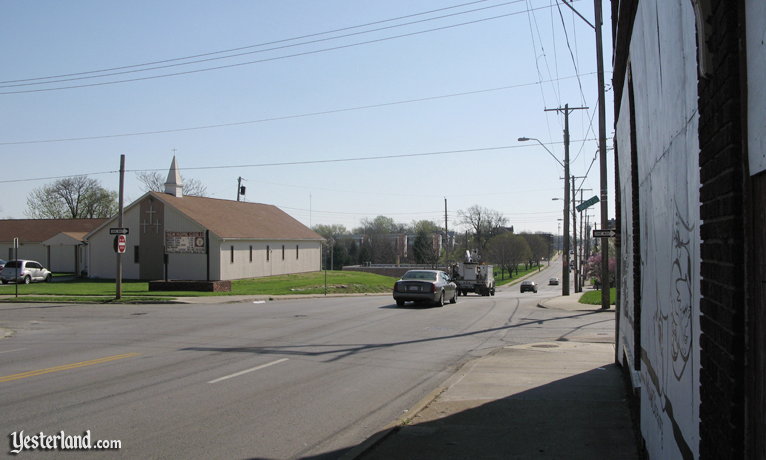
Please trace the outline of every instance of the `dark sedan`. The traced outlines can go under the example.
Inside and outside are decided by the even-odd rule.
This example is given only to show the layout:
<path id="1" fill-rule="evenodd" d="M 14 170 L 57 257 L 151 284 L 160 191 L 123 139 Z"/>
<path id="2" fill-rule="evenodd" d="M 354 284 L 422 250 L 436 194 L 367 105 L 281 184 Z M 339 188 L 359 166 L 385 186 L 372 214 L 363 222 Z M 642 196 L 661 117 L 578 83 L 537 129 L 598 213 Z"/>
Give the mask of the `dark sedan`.
<path id="1" fill-rule="evenodd" d="M 530 292 L 536 293 L 538 292 L 538 288 L 536 283 L 533 281 L 526 280 L 521 283 L 520 288 L 520 292 L 523 293 L 527 291 L 532 291 Z"/>
<path id="2" fill-rule="evenodd" d="M 434 303 L 438 306 L 443 306 L 448 299 L 450 303 L 456 303 L 457 295 L 456 284 L 451 281 L 447 273 L 439 270 L 410 270 L 404 274 L 400 280 L 395 283 L 393 290 L 393 297 L 399 307 L 403 306 L 406 301 L 425 302 Z"/>

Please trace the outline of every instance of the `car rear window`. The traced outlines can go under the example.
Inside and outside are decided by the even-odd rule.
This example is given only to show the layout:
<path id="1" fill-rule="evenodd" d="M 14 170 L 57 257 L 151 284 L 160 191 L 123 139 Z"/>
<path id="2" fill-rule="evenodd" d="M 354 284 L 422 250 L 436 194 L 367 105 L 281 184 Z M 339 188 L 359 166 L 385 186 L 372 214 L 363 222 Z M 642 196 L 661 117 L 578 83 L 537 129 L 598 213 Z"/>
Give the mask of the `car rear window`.
<path id="1" fill-rule="evenodd" d="M 5 268 L 21 268 L 21 262 L 19 261 L 9 261 L 5 264 Z"/>
<path id="2" fill-rule="evenodd" d="M 418 271 L 408 271 L 401 279 L 410 280 L 416 279 L 419 280 L 423 280 L 436 281 L 436 272 Z"/>

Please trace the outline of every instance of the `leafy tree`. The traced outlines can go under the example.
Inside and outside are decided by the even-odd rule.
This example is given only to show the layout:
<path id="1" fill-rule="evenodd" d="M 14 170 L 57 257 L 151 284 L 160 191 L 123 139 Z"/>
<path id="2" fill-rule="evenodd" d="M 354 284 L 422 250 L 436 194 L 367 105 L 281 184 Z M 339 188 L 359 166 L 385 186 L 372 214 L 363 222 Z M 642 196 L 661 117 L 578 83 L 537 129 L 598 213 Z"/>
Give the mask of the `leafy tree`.
<path id="1" fill-rule="evenodd" d="M 466 210 L 459 210 L 458 215 L 459 223 L 471 229 L 474 233 L 476 245 L 482 253 L 487 247 L 487 243 L 490 238 L 503 232 L 504 227 L 507 223 L 507 219 L 502 214 L 497 211 L 482 207 L 478 205 L 474 205 Z"/>
<path id="2" fill-rule="evenodd" d="M 541 234 L 521 233 L 520 235 L 527 241 L 531 251 L 530 260 L 539 265 L 541 260 L 548 255 L 549 249 L 549 241 Z"/>
<path id="3" fill-rule="evenodd" d="M 415 233 L 422 231 L 429 233 L 443 233 L 443 229 L 439 225 L 432 221 L 428 220 L 422 220 L 418 221 L 413 221 L 412 226 L 412 232 Z"/>
<path id="4" fill-rule="evenodd" d="M 373 263 L 391 263 L 395 262 L 396 256 L 396 245 L 398 240 L 393 235 L 403 233 L 405 229 L 403 225 L 398 224 L 391 218 L 383 216 L 378 216 L 373 219 L 366 218 L 361 220 L 361 227 L 355 230 L 355 233 L 360 233 L 366 236 L 360 252 L 360 257 L 367 256 L 364 260 L 360 260 L 360 264 L 370 260 Z"/>
<path id="5" fill-rule="evenodd" d="M 438 260 L 440 255 L 438 249 L 434 247 L 434 233 L 426 231 L 423 227 L 417 233 L 413 245 L 413 253 L 416 263 L 421 264 L 435 264 Z"/>
<path id="6" fill-rule="evenodd" d="M 488 258 L 496 264 L 500 265 L 502 270 L 506 270 L 511 274 L 515 269 L 518 273 L 518 265 L 529 260 L 532 252 L 525 238 L 521 236 L 508 232 L 491 238 L 488 244 Z"/>
<path id="7" fill-rule="evenodd" d="M 313 227 L 313 230 L 325 238 L 327 244 L 323 250 L 325 259 L 325 266 L 333 270 L 338 266 L 349 265 L 350 260 L 349 253 L 349 242 L 352 246 L 355 242 L 343 237 L 350 235 L 345 226 L 337 224 L 328 225 L 318 224 Z"/>
<path id="8" fill-rule="evenodd" d="M 146 171 L 142 172 L 137 172 L 136 177 L 143 185 L 143 190 L 145 191 L 164 192 L 166 178 L 160 173 L 156 171 Z M 197 196 L 207 196 L 207 188 L 202 182 L 194 178 L 184 179 L 182 176 L 182 184 L 183 182 L 182 192 L 184 195 Z"/>
<path id="9" fill-rule="evenodd" d="M 110 217 L 118 212 L 118 192 L 105 190 L 97 180 L 83 176 L 74 176 L 58 180 L 53 183 L 34 190 L 27 199 L 27 206 L 26 215 L 31 218 L 46 219 L 104 218 Z"/>
<path id="10" fill-rule="evenodd" d="M 434 235 L 441 235 L 444 230 L 434 222 L 429 220 L 421 220 L 419 221 L 413 221 L 411 233 L 415 233 L 415 237 L 413 245 L 413 256 L 415 263 L 422 264 L 436 264 L 441 254 L 439 248 L 434 246 Z"/>

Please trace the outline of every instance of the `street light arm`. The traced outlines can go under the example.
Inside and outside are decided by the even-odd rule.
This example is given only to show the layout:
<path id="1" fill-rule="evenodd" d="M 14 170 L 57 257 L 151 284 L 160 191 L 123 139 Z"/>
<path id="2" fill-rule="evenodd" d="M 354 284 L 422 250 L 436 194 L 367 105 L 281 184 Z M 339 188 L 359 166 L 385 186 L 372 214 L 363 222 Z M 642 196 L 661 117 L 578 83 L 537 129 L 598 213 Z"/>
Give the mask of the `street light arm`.
<path id="1" fill-rule="evenodd" d="M 583 20 L 592 28 L 595 30 L 597 28 L 583 16 L 570 4 L 569 4 L 567 0 L 562 0 L 563 3 L 568 7 Z"/>
<path id="2" fill-rule="evenodd" d="M 518 140 L 520 142 L 525 142 L 530 140 L 534 140 L 535 141 L 543 147 L 562 167 L 565 167 L 563 163 L 537 138 L 519 137 Z"/>

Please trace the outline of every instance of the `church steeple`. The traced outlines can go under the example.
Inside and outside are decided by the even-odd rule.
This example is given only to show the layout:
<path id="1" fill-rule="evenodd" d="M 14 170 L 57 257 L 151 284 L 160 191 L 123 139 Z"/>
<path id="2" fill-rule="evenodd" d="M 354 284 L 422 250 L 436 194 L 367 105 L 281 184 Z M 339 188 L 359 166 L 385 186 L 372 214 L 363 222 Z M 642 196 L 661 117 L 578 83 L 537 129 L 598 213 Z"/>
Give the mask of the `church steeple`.
<path id="1" fill-rule="evenodd" d="M 178 170 L 175 155 L 172 161 L 165 185 L 165 193 L 172 195 L 179 198 L 183 196 L 182 191 L 183 186 L 182 181 L 180 174 Z"/>

